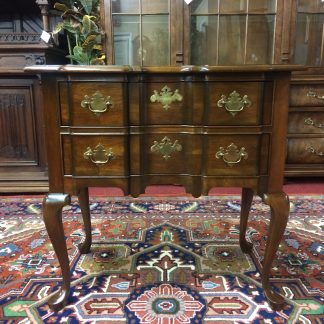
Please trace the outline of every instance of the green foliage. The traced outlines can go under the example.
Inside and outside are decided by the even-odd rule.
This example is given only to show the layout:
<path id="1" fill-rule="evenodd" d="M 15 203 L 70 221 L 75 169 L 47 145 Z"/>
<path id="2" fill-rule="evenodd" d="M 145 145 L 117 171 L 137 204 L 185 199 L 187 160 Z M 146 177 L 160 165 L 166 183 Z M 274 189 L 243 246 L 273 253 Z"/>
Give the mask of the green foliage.
<path id="1" fill-rule="evenodd" d="M 62 13 L 61 15 L 62 21 L 55 26 L 53 33 L 56 34 L 64 30 L 66 33 L 69 51 L 69 55 L 66 56 L 71 59 L 71 63 L 74 62 L 81 65 L 98 64 L 105 64 L 105 57 L 102 52 L 102 45 L 100 27 L 100 16 L 98 12 L 98 0 L 59 0 L 61 1 L 54 4 L 54 8 Z"/>

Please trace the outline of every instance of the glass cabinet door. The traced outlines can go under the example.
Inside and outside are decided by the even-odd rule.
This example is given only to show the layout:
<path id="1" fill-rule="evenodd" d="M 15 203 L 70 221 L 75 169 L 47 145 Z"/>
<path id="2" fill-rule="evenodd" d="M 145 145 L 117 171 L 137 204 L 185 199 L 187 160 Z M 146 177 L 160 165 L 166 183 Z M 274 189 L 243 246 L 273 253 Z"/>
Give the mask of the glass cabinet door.
<path id="1" fill-rule="evenodd" d="M 219 65 L 238 64 L 266 64 L 273 63 L 275 30 L 277 5 L 277 0 L 194 0 L 190 6 L 190 64 L 197 64 Z"/>
<path id="2" fill-rule="evenodd" d="M 173 41 L 178 39 L 172 35 L 176 30 L 173 23 L 174 17 L 171 17 L 171 11 L 177 13 L 173 8 L 179 0 L 108 0 L 104 2 L 105 10 L 109 7 L 110 11 L 107 15 L 111 20 L 107 30 L 112 33 L 108 34 L 108 38 L 111 37 L 110 45 L 109 47 L 112 54 L 110 58 L 111 63 L 119 65 L 159 66 L 170 65 L 175 63 L 171 55 L 174 50 Z M 107 54 L 109 62 L 109 50 Z"/>
<path id="3" fill-rule="evenodd" d="M 297 3 L 296 32 L 295 41 L 294 62 L 298 64 L 304 64 L 310 66 L 324 66 L 323 48 L 324 48 L 324 0 L 298 0 Z"/>

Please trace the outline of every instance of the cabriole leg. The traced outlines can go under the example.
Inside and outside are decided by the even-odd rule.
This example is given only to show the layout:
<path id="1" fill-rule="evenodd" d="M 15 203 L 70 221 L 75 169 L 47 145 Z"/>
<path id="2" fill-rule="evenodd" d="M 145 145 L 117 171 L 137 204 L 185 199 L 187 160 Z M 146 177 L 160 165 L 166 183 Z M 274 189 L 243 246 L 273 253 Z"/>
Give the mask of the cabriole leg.
<path id="1" fill-rule="evenodd" d="M 246 240 L 246 234 L 248 218 L 254 194 L 252 189 L 248 188 L 242 188 L 241 210 L 240 219 L 240 235 L 239 239 L 240 245 L 241 248 L 244 253 L 248 253 L 251 252 L 252 248 L 252 243 L 251 243 Z"/>
<path id="2" fill-rule="evenodd" d="M 90 252 L 91 245 L 92 243 L 91 222 L 90 212 L 89 199 L 88 188 L 81 188 L 78 193 L 78 198 L 83 220 L 85 232 L 85 241 L 78 246 L 81 254 L 86 254 Z"/>
<path id="3" fill-rule="evenodd" d="M 70 196 L 66 194 L 56 193 L 51 193 L 46 195 L 43 201 L 43 214 L 45 226 L 50 239 L 59 262 L 61 269 L 63 282 L 61 287 L 58 291 L 48 302 L 50 307 L 53 311 L 57 311 L 63 308 L 67 304 L 70 290 L 70 271 L 68 255 L 62 220 L 62 209 L 65 205 L 70 204 Z"/>
<path id="4" fill-rule="evenodd" d="M 262 276 L 262 283 L 265 295 L 273 309 L 277 310 L 281 308 L 284 302 L 283 297 L 271 289 L 269 281 L 270 272 L 272 264 L 285 230 L 287 224 L 289 213 L 289 201 L 288 196 L 283 192 L 278 193 L 264 194 L 263 201 L 270 206 L 271 210 L 271 218 L 270 222 L 267 242 L 264 256 Z"/>

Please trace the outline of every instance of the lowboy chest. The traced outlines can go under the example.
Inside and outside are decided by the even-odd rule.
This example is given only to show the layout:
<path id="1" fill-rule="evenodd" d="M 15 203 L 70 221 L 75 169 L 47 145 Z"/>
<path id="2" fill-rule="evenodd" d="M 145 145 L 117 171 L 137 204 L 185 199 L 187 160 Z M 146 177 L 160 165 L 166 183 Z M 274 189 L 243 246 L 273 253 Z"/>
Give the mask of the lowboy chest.
<path id="1" fill-rule="evenodd" d="M 273 308 L 280 308 L 285 300 L 271 289 L 269 282 L 270 269 L 287 222 L 289 211 L 289 203 L 287 195 L 282 191 L 286 141 L 290 73 L 298 67 L 289 65 L 217 66 L 150 67 L 146 68 L 124 66 L 34 66 L 27 69 L 41 74 L 44 99 L 50 192 L 44 199 L 44 218 L 46 227 L 61 266 L 63 279 L 62 287 L 49 303 L 57 311 L 67 303 L 70 287 L 70 278 L 68 256 L 65 243 L 61 212 L 64 205 L 69 204 L 71 195 L 78 195 L 83 216 L 86 238 L 80 249 L 80 253 L 88 253 L 91 245 L 91 222 L 88 197 L 88 187 L 117 186 L 127 195 L 139 196 L 148 184 L 180 184 L 196 197 L 207 194 L 212 187 L 223 186 L 242 187 L 242 199 L 240 229 L 240 244 L 243 252 L 250 252 L 252 246 L 245 237 L 249 212 L 254 193 L 260 196 L 271 208 L 271 219 L 263 263 L 262 282 L 265 294 Z"/>

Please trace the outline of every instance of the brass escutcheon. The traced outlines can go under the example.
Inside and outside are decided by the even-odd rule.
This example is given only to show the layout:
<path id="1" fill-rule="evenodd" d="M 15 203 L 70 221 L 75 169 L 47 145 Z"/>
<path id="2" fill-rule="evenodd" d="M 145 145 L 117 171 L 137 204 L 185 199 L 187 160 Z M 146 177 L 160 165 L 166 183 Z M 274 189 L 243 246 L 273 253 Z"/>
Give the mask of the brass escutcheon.
<path id="1" fill-rule="evenodd" d="M 221 95 L 221 99 L 217 102 L 217 106 L 221 108 L 225 106 L 225 109 L 233 116 L 235 116 L 238 112 L 242 111 L 245 107 L 249 107 L 251 105 L 251 101 L 249 99 L 247 95 L 244 95 L 242 99 L 241 95 L 238 92 L 234 91 L 229 95 L 228 99 L 225 95 Z"/>
<path id="2" fill-rule="evenodd" d="M 151 152 L 156 152 L 162 154 L 163 158 L 166 160 L 167 160 L 171 157 L 171 153 L 174 152 L 178 151 L 179 153 L 182 149 L 181 143 L 180 145 L 178 142 L 178 140 L 174 140 L 176 141 L 172 144 L 171 141 L 168 137 L 164 137 L 161 141 L 161 142 L 154 141 L 154 144 L 150 147 Z"/>
<path id="3" fill-rule="evenodd" d="M 115 156 L 111 148 L 110 147 L 107 151 L 104 147 L 104 146 L 99 143 L 93 150 L 89 147 L 87 147 L 87 148 L 83 155 L 85 159 L 88 159 L 98 166 L 108 163 L 113 159 L 115 158 Z"/>
<path id="4" fill-rule="evenodd" d="M 309 117 L 304 120 L 304 124 L 313 126 L 317 128 L 324 128 L 324 124 L 318 123 L 317 123 L 311 118 Z"/>
<path id="5" fill-rule="evenodd" d="M 85 95 L 83 100 L 81 102 L 81 107 L 89 109 L 91 111 L 96 114 L 104 113 L 105 112 L 112 107 L 112 103 L 111 98 L 110 96 L 104 96 L 100 91 L 96 91 L 92 96 Z"/>
<path id="6" fill-rule="evenodd" d="M 247 159 L 248 157 L 248 153 L 246 152 L 244 147 L 241 147 L 241 149 L 237 149 L 239 148 L 233 143 L 231 143 L 227 148 L 221 147 L 219 149 L 214 156 L 218 159 L 222 158 L 225 163 L 231 167 L 235 164 L 240 163 L 243 157 L 243 159 Z"/>
<path id="7" fill-rule="evenodd" d="M 163 108 L 167 111 L 170 107 L 171 103 L 177 101 L 181 102 L 183 98 L 183 96 L 179 93 L 178 89 L 176 89 L 173 94 L 170 88 L 169 87 L 165 85 L 160 92 L 159 94 L 157 90 L 154 90 L 154 94 L 150 96 L 150 100 L 152 103 L 157 102 L 161 103 Z"/>
<path id="8" fill-rule="evenodd" d="M 324 157 L 324 152 L 319 151 L 312 146 L 311 145 L 307 145 L 306 147 L 306 151 L 318 156 L 322 157 L 323 155 Z"/>

